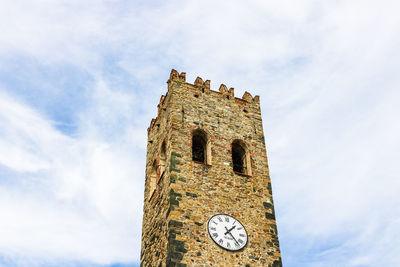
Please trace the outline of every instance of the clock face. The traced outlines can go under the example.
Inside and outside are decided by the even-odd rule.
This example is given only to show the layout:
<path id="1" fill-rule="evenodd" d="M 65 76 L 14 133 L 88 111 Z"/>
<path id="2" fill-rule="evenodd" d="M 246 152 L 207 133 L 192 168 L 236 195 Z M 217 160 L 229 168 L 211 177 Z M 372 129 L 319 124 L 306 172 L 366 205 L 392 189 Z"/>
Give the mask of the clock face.
<path id="1" fill-rule="evenodd" d="M 224 214 L 216 214 L 211 217 L 208 222 L 207 228 L 210 236 L 216 244 L 223 248 L 227 250 L 236 251 L 244 248 L 247 243 L 247 233 L 244 227 L 238 220 L 231 216 Z"/>

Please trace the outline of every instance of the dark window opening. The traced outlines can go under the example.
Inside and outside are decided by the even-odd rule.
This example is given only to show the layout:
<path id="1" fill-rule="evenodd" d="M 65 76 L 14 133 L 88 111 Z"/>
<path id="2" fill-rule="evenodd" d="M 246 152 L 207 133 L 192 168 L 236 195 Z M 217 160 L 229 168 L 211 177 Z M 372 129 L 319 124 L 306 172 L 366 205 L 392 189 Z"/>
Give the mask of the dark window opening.
<path id="1" fill-rule="evenodd" d="M 150 175 L 149 186 L 149 192 L 148 199 L 152 199 L 151 198 L 156 189 L 157 185 L 157 165 L 156 160 L 154 160 L 152 166 Z"/>
<path id="2" fill-rule="evenodd" d="M 164 141 L 161 146 L 161 157 L 164 161 L 166 157 L 166 146 L 165 141 Z"/>
<path id="3" fill-rule="evenodd" d="M 165 171 L 166 161 L 166 145 L 165 141 L 164 141 L 161 146 L 160 161 L 160 176 L 163 175 L 164 171 Z"/>
<path id="4" fill-rule="evenodd" d="M 206 156 L 206 142 L 204 137 L 199 133 L 195 133 L 193 136 L 192 141 L 192 160 L 195 161 L 201 162 L 205 162 Z"/>
<path id="5" fill-rule="evenodd" d="M 246 171 L 246 165 L 245 167 L 246 159 L 246 152 L 244 148 L 237 142 L 233 142 L 232 145 L 232 155 L 233 169 L 235 172 L 244 173 L 245 175 Z"/>

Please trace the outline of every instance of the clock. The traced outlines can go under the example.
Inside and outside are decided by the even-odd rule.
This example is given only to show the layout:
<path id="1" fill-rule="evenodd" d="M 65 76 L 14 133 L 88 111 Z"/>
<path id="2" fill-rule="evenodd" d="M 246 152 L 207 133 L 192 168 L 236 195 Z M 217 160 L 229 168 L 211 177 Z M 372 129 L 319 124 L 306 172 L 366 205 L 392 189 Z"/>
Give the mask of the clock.
<path id="1" fill-rule="evenodd" d="M 216 214 L 211 217 L 208 222 L 207 226 L 208 232 L 212 240 L 219 246 L 227 250 L 232 251 L 236 251 L 241 249 L 245 247 L 247 243 L 248 238 L 247 233 L 244 227 L 238 220 L 233 217 L 229 215 L 223 214 Z"/>

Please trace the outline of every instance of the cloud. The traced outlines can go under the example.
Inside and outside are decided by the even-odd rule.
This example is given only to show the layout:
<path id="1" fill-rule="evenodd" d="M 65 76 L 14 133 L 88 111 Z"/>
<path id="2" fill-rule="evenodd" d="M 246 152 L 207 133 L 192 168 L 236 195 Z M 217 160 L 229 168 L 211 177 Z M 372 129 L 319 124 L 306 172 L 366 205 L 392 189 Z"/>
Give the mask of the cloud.
<path id="1" fill-rule="evenodd" d="M 138 158 L 136 154 L 129 152 L 132 148 L 115 141 L 108 141 L 90 135 L 93 130 L 78 139 L 66 136 L 57 131 L 45 118 L 33 110 L 19 103 L 2 91 L 0 119 L 3 128 L 8 130 L 1 133 L 2 146 L 0 162 L 2 170 L 7 170 L 7 175 L 2 176 L 0 184 L 0 209 L 2 214 L 0 250 L 7 255 L 17 258 L 22 257 L 38 258 L 50 261 L 56 259 L 90 261 L 96 263 L 131 262 L 137 259 L 141 244 L 134 241 L 140 237 L 140 228 L 135 228 L 131 225 L 140 225 L 140 216 L 135 218 L 130 215 L 136 213 L 141 214 L 141 198 L 134 197 L 142 195 L 143 182 L 134 173 L 140 173 L 144 162 L 143 158 Z M 109 102 L 122 104 L 126 99 L 119 99 L 117 95 L 109 94 Z M 130 135 L 131 130 L 127 127 L 126 131 L 122 129 L 119 136 Z"/>

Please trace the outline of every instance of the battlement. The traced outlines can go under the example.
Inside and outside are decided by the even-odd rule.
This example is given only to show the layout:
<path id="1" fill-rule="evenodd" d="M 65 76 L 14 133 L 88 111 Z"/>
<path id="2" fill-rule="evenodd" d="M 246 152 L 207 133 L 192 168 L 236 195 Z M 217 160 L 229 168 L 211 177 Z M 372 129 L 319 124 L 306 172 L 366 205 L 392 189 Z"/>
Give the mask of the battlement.
<path id="1" fill-rule="evenodd" d="M 210 80 L 205 81 L 200 77 L 196 78 L 193 84 L 186 82 L 186 73 L 184 72 L 179 73 L 176 69 L 172 69 L 169 78 L 167 82 L 168 86 L 168 91 L 166 95 L 162 95 L 158 104 L 157 107 L 158 108 L 157 117 L 152 119 L 148 131 L 150 131 L 153 126 L 156 122 L 160 115 L 163 110 L 164 103 L 167 97 L 169 91 L 172 90 L 173 83 L 180 83 L 184 84 L 186 88 L 201 92 L 209 95 L 211 94 L 217 97 L 232 99 L 239 103 L 243 105 L 257 103 L 255 104 L 259 104 L 260 100 L 258 95 L 253 97 L 250 93 L 246 91 L 241 98 L 235 97 L 234 88 L 230 88 L 228 89 L 226 85 L 222 84 L 219 87 L 218 91 L 212 90 L 210 88 Z"/>
<path id="2" fill-rule="evenodd" d="M 194 82 L 193 84 L 187 83 L 186 80 L 186 73 L 181 71 L 180 75 L 175 69 L 171 69 L 170 77 L 167 82 L 169 86 L 172 82 L 181 82 L 193 87 L 204 90 L 204 92 L 211 91 L 217 93 L 219 93 L 224 96 L 229 95 L 227 96 L 235 97 L 234 94 L 234 88 L 232 88 L 228 89 L 225 84 L 221 84 L 218 90 L 218 91 L 211 90 L 210 87 L 210 80 L 203 81 L 202 77 L 197 77 Z M 246 91 L 241 98 L 237 98 L 235 99 L 240 99 L 245 101 L 249 103 L 255 102 L 259 103 L 259 96 L 257 96 L 253 97 L 250 93 Z"/>

